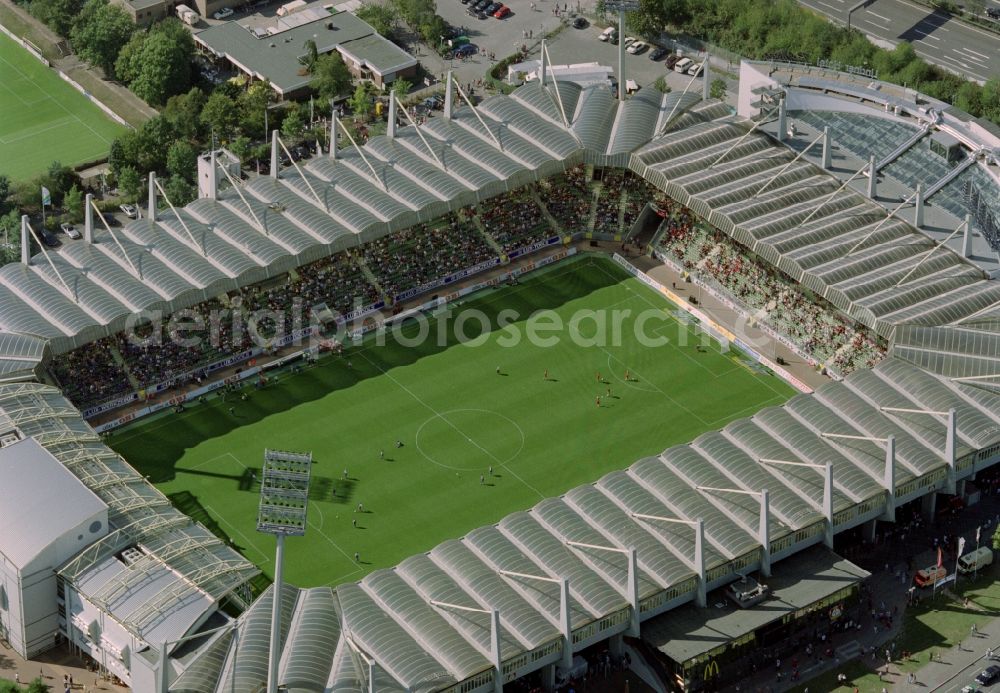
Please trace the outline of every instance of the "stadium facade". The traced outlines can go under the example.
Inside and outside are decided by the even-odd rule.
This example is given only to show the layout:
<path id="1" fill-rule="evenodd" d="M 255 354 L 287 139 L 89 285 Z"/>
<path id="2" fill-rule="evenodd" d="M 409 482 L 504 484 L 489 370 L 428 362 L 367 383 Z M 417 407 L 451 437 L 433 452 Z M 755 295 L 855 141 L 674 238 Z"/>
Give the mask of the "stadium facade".
<path id="1" fill-rule="evenodd" d="M 81 501 L 36 530 L 32 546 L 54 548 L 26 556 L 20 532 L 0 532 L 0 624 L 23 655 L 63 637 L 139 691 L 253 691 L 266 683 L 272 591 L 249 603 L 245 586 L 258 570 L 181 512 L 109 448 L 56 388 L 40 383 L 48 359 L 123 329 L 130 315 L 155 308 L 169 313 L 562 171 L 576 163 L 630 169 L 849 316 L 891 341 L 891 356 L 873 369 L 861 371 L 654 456 L 351 584 L 284 591 L 279 682 L 289 691 L 486 691 L 541 669 L 548 683 L 587 646 L 664 632 L 661 614 L 703 607 L 707 593 L 754 571 L 780 579 L 783 570 L 846 532 L 893 520 L 897 509 L 912 502 L 932 514 L 939 494 L 961 494 L 967 481 L 1000 459 L 1000 286 L 991 278 L 997 253 L 977 215 L 966 232 L 954 234 L 957 189 L 981 186 L 998 200 L 1000 138 L 991 127 L 916 94 L 894 94 L 896 87 L 796 66 L 744 63 L 738 114 L 704 95 L 643 91 L 621 104 L 606 87 L 535 82 L 469 109 L 446 104 L 446 116 L 313 159 L 235 187 L 218 185 L 213 167 L 202 198 L 177 211 L 155 210 L 113 235 L 88 219 L 86 241 L 0 269 L 0 408 L 3 438 L 0 475 L 15 474 L 3 458 L 29 447 L 59 488 Z M 957 142 L 962 156 L 932 181 L 916 179 L 939 170 L 913 149 L 938 132 Z M 919 207 L 887 214 L 875 185 L 902 191 L 921 185 Z M 827 146 L 802 153 L 783 144 L 796 123 Z M 876 156 L 870 183 L 837 179 Z M 23 577 L 37 566 L 55 584 L 35 591 Z M 675 669 L 680 686 L 702 685 L 698 668 Z M 248 607 L 237 619 L 219 610 L 226 598 Z M 30 634 L 21 613 L 48 614 Z M 923 214 L 954 222 L 950 229 L 931 228 Z M 892 137 L 899 141 L 886 153 L 865 150 Z M 19 512 L 26 499 L 0 495 Z M 701 665 L 719 653 L 706 652 L 691 659 Z M 97 528 L 76 540 L 81 525 Z"/>

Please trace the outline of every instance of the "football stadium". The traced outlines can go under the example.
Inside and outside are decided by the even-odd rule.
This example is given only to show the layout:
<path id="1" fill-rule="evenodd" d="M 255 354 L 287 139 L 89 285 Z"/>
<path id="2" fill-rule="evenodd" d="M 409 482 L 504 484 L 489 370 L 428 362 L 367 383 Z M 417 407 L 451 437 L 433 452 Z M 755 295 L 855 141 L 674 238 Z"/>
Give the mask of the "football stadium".
<path id="1" fill-rule="evenodd" d="M 708 76 L 685 93 L 645 89 L 620 102 L 606 85 L 581 86 L 544 77 L 474 107 L 448 79 L 444 116 L 398 128 L 391 102 L 388 133 L 359 146 L 333 128 L 330 151 L 281 167 L 283 143 L 274 133 L 270 175 L 243 177 L 213 151 L 199 160 L 199 200 L 175 209 L 152 174 L 142 216 L 114 230 L 88 202 L 85 241 L 0 268 L 0 500 L 15 511 L 12 530 L 0 535 L 0 635 L 23 657 L 66 644 L 106 674 L 137 691 L 519 691 L 563 689 L 590 666 L 627 663 L 654 690 L 734 690 L 761 657 L 806 633 L 836 634 L 855 627 L 867 572 L 843 556 L 890 524 L 933 515 L 968 492 L 1000 456 L 1000 131 L 915 91 L 851 74 L 787 63 L 744 61 L 737 110 L 709 97 Z"/>

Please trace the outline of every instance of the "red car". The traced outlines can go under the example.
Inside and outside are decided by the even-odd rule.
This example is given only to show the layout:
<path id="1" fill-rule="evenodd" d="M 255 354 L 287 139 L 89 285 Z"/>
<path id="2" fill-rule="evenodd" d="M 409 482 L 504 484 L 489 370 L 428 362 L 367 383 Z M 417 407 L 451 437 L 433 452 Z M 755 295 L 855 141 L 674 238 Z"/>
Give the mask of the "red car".
<path id="1" fill-rule="evenodd" d="M 503 19 L 510 14 L 510 9 L 505 5 L 501 5 L 499 9 L 494 12 L 493 16 L 498 19 Z"/>

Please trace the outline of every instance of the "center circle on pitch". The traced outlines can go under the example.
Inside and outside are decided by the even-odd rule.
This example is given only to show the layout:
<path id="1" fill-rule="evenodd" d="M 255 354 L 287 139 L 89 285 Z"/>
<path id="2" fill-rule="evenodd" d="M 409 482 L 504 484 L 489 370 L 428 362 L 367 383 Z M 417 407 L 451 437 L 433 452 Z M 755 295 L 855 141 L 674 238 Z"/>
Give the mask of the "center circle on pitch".
<path id="1" fill-rule="evenodd" d="M 427 460 L 439 466 L 458 471 L 478 471 L 508 463 L 519 455 L 525 443 L 524 432 L 513 419 L 492 410 L 467 408 L 446 411 L 431 417 L 422 424 L 416 433 L 416 448 Z"/>

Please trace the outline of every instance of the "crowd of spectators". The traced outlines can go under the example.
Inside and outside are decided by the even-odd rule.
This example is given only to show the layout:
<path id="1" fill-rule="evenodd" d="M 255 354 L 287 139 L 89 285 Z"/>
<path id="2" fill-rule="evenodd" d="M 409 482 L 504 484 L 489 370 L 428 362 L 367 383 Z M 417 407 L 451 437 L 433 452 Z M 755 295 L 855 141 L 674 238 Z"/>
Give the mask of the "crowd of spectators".
<path id="1" fill-rule="evenodd" d="M 487 200 L 478 206 L 478 215 L 483 227 L 502 249 L 504 255 L 555 235 L 556 232 L 551 229 L 541 209 L 536 202 L 530 190 L 523 188 Z"/>
<path id="2" fill-rule="evenodd" d="M 600 184 L 595 212 L 595 221 L 594 228 L 596 232 L 615 234 L 620 233 L 620 218 L 622 193 L 625 188 L 627 177 L 625 172 L 618 169 L 604 169 Z"/>
<path id="3" fill-rule="evenodd" d="M 886 347 L 863 326 L 850 321 L 820 299 L 807 295 L 801 287 L 767 264 L 752 258 L 730 238 L 719 232 L 710 231 L 698 224 L 690 211 L 676 204 L 669 204 L 665 206 L 667 227 L 657 242 L 658 248 L 687 270 L 715 283 L 735 298 L 762 321 L 790 339 L 815 359 L 843 375 L 860 368 L 871 368 L 886 356 Z"/>
<path id="4" fill-rule="evenodd" d="M 456 214 L 451 214 L 431 224 L 421 224 L 366 244 L 362 249 L 365 263 L 373 273 L 386 296 L 391 298 L 413 288 L 427 284 L 434 280 L 476 265 L 498 255 L 472 223 L 462 219 Z"/>
<path id="5" fill-rule="evenodd" d="M 109 400 L 125 395 L 132 389 L 126 373 L 120 364 L 112 357 L 111 346 L 114 340 L 106 337 L 91 344 L 59 356 L 52 363 L 52 372 L 64 393 L 74 402 L 91 404 Z"/>
<path id="6" fill-rule="evenodd" d="M 588 184 L 585 166 L 581 164 L 567 170 L 563 176 L 539 181 L 539 194 L 545 206 L 565 234 L 571 234 L 588 232 L 594 192 Z"/>

